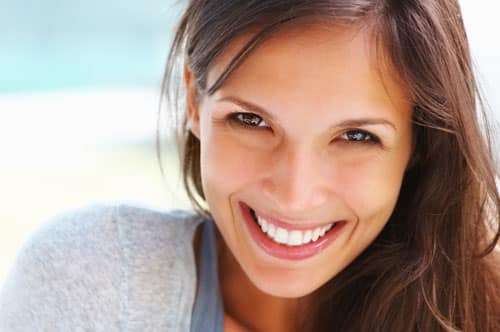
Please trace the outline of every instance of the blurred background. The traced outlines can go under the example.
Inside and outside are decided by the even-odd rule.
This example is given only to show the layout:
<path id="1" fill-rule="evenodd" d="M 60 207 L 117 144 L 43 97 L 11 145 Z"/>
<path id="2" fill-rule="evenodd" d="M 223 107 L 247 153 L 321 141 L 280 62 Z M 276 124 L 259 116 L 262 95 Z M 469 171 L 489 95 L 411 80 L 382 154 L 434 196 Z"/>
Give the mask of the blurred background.
<path id="1" fill-rule="evenodd" d="M 163 150 L 165 178 L 161 175 L 155 151 L 155 132 L 162 74 L 174 26 L 185 1 L 159 0 L 109 0 L 105 1 L 53 0 L 38 1 L 22 0 L 0 0 L 0 286 L 17 252 L 30 233 L 57 213 L 96 202 L 124 201 L 164 209 L 189 207 L 178 178 L 177 158 L 172 147 Z M 500 97 L 497 91 L 500 86 L 500 47 L 496 31 L 500 31 L 500 20 L 496 18 L 500 4 L 493 0 L 461 0 L 462 10 L 480 80 L 494 117 L 500 120 Z"/>

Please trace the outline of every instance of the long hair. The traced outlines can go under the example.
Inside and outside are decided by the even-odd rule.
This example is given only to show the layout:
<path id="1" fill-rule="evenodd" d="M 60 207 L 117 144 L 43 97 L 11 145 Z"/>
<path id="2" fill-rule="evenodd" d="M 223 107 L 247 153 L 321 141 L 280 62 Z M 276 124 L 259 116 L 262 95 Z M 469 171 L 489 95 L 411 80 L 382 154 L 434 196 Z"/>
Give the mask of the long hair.
<path id="1" fill-rule="evenodd" d="M 496 183 L 498 173 L 494 159 L 490 126 L 480 104 L 480 94 L 474 77 L 467 38 L 457 0 L 231 0 L 190 0 L 180 21 L 169 56 L 163 84 L 164 94 L 170 106 L 175 106 L 180 115 L 185 111 L 181 101 L 184 87 L 181 83 L 183 66 L 188 66 L 194 75 L 198 96 L 209 95 L 215 92 L 258 44 L 283 27 L 302 23 L 369 25 L 380 47 L 385 50 L 379 58 L 380 65 L 391 65 L 409 87 L 413 103 L 414 154 L 404 177 L 397 204 L 387 224 L 373 243 L 346 268 L 313 293 L 314 300 L 305 315 L 308 319 L 296 328 L 302 331 L 449 331 L 493 332 L 500 331 L 500 282 L 498 256 L 495 247 L 500 236 L 500 199 Z M 188 129 L 185 117 L 181 117 L 177 127 L 185 189 L 198 210 L 205 213 L 200 170 L 200 142 Z M 207 86 L 207 72 L 227 45 L 241 33 L 257 27 L 258 31 L 236 56 L 212 86 Z"/>

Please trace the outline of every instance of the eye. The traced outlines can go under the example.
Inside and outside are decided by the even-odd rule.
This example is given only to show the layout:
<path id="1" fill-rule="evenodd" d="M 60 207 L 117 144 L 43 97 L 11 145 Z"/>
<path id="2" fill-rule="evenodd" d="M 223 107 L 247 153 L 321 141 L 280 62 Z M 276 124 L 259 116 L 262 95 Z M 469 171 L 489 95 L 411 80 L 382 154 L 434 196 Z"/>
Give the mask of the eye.
<path id="1" fill-rule="evenodd" d="M 363 130 L 356 129 L 354 130 L 350 130 L 344 133 L 340 136 L 340 139 L 346 141 L 350 143 L 354 143 L 358 142 L 368 144 L 380 143 L 380 139 L 376 136 L 368 132 Z"/>
<path id="2" fill-rule="evenodd" d="M 233 113 L 228 115 L 228 119 L 235 124 L 247 127 L 259 127 L 266 128 L 270 126 L 258 115 L 253 113 L 240 112 L 236 112 L 238 113 Z"/>

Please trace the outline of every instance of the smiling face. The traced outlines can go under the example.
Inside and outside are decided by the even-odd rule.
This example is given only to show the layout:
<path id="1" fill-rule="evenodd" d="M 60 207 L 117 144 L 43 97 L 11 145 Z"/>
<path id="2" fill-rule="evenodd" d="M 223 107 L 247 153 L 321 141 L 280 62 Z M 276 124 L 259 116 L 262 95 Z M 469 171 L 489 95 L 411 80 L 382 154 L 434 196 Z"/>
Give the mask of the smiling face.
<path id="1" fill-rule="evenodd" d="M 368 31 L 314 25 L 309 27 L 291 28 L 279 32 L 256 48 L 213 95 L 194 100 L 193 81 L 188 71 L 186 75 L 190 108 L 188 122 L 193 133 L 200 139 L 202 183 L 205 196 L 211 213 L 226 244 L 241 269 L 257 288 L 268 294 L 283 297 L 301 297 L 317 289 L 347 266 L 375 239 L 389 219 L 397 200 L 402 180 L 411 152 L 411 104 L 404 87 L 391 73 L 376 67 L 373 42 Z M 239 50 L 248 40 L 250 36 L 241 36 L 230 44 L 209 71 L 208 85 L 213 84 Z"/>

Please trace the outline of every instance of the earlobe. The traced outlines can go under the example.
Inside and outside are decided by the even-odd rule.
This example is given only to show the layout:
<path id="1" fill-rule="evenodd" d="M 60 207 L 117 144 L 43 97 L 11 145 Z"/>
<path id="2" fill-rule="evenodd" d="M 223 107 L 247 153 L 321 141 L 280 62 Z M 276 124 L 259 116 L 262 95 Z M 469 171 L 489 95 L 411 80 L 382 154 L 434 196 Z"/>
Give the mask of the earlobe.
<path id="1" fill-rule="evenodd" d="M 196 86 L 191 70 L 185 65 L 184 72 L 184 77 L 186 89 L 187 125 L 188 129 L 199 139 L 200 135 L 200 120 L 199 116 L 197 95 Z"/>

